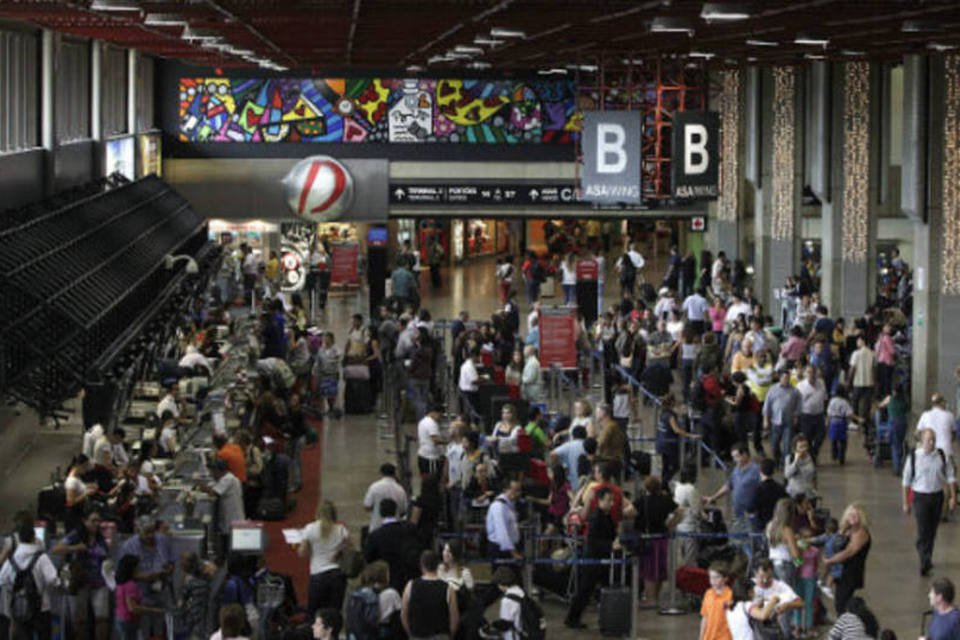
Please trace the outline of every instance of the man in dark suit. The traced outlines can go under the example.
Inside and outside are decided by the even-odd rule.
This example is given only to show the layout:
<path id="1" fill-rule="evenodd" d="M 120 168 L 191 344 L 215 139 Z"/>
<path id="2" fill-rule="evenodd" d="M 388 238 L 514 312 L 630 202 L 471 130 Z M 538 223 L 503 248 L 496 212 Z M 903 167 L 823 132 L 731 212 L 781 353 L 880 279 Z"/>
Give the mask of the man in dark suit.
<path id="1" fill-rule="evenodd" d="M 369 534 L 363 546 L 364 557 L 368 563 L 380 560 L 387 562 L 390 568 L 390 586 L 402 593 L 407 582 L 419 576 L 419 555 L 422 550 L 419 542 L 416 526 L 409 522 L 397 518 L 397 502 L 388 498 L 380 501 L 380 514 L 383 519 L 383 525 Z"/>

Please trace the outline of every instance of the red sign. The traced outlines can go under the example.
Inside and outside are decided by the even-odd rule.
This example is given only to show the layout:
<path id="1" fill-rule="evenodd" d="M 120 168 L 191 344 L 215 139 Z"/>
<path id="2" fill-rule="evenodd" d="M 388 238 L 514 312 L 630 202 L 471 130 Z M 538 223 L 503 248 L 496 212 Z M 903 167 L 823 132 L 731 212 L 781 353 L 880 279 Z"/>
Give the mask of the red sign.
<path id="1" fill-rule="evenodd" d="M 577 262 L 576 269 L 576 274 L 577 280 L 585 280 L 594 281 L 598 280 L 599 268 L 598 262 L 593 259 L 582 259 Z"/>
<path id="2" fill-rule="evenodd" d="M 702 232 L 706 230 L 706 216 L 695 216 L 690 219 L 690 227 L 691 231 Z"/>
<path id="3" fill-rule="evenodd" d="M 359 284 L 359 245 L 355 243 L 332 244 L 332 257 L 331 284 Z"/>
<path id="4" fill-rule="evenodd" d="M 565 369 L 575 369 L 577 365 L 577 357 L 576 340 L 577 336 L 576 313 L 576 308 L 552 308 L 541 310 L 539 320 L 540 361 L 542 368 L 550 368 L 554 363 Z"/>

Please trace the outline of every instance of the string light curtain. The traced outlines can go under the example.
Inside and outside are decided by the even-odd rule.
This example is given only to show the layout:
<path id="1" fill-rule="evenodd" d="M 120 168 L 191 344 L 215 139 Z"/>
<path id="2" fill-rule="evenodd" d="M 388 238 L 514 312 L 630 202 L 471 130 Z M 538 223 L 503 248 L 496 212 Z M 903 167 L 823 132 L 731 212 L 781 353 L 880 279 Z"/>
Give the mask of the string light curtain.
<path id="1" fill-rule="evenodd" d="M 739 68 L 722 72 L 722 90 L 720 98 L 721 122 L 720 196 L 718 206 L 718 220 L 730 222 L 737 220 L 739 204 L 738 200 L 740 177 L 739 155 L 738 151 L 742 109 L 741 92 L 741 77 Z"/>
<path id="2" fill-rule="evenodd" d="M 774 88 L 773 110 L 774 114 L 772 140 L 773 144 L 772 209 L 772 226 L 771 235 L 774 240 L 783 241 L 792 240 L 794 235 L 795 195 L 795 72 L 793 67 L 783 66 L 773 68 Z"/>
<path id="3" fill-rule="evenodd" d="M 942 222 L 943 240 L 941 292 L 947 295 L 960 295 L 960 55 L 953 54 L 945 57 L 945 94 L 944 115 L 945 119 L 943 173 L 943 209 Z"/>
<path id="4" fill-rule="evenodd" d="M 869 175 L 869 139 L 870 123 L 869 100 L 869 64 L 865 61 L 853 61 L 845 64 L 843 164 L 842 258 L 846 262 L 861 264 L 867 261 L 869 230 L 869 202 L 868 197 Z"/>

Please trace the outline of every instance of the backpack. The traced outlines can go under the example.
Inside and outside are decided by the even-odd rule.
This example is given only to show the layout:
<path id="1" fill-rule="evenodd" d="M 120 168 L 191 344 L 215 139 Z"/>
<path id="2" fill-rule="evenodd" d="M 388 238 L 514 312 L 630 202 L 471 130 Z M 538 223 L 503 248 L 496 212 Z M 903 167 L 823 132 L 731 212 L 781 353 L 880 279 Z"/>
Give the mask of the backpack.
<path id="1" fill-rule="evenodd" d="M 546 636 L 546 623 L 543 611 L 539 604 L 527 595 L 519 596 L 512 594 L 507 594 L 505 597 L 520 604 L 520 618 L 521 628 L 518 630 L 520 638 L 527 640 L 543 640 Z"/>
<path id="2" fill-rule="evenodd" d="M 11 597 L 10 611 L 12 620 L 19 622 L 29 622 L 40 613 L 42 604 L 41 595 L 33 574 L 33 569 L 43 552 L 36 552 L 25 568 L 19 567 L 11 554 L 10 561 L 11 565 L 15 572 L 15 577 Z"/>
<path id="3" fill-rule="evenodd" d="M 348 640 L 376 640 L 379 636 L 380 611 L 378 594 L 368 585 L 355 590 L 350 595 L 347 605 L 346 620 L 347 636 Z"/>

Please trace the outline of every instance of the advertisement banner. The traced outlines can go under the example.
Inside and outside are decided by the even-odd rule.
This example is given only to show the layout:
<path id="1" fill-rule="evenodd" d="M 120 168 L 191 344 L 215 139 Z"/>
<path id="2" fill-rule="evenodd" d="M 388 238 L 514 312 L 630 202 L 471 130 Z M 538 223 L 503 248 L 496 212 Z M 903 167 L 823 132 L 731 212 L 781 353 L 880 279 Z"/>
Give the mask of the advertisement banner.
<path id="1" fill-rule="evenodd" d="M 359 284 L 359 245 L 355 243 L 332 244 L 331 249 L 332 263 L 331 284 Z"/>
<path id="2" fill-rule="evenodd" d="M 719 194 L 719 116 L 717 112 L 694 111 L 677 112 L 674 117 L 671 161 L 673 194 L 677 199 L 716 199 Z"/>
<path id="3" fill-rule="evenodd" d="M 583 200 L 598 204 L 641 204 L 641 152 L 642 148 L 641 125 L 641 114 L 637 111 L 586 111 L 583 115 L 583 163 L 581 181 Z"/>
<path id="4" fill-rule="evenodd" d="M 539 338 L 540 336 L 539 352 L 541 367 L 547 369 L 556 364 L 565 369 L 573 369 L 577 368 L 576 329 L 576 319 L 577 309 L 569 307 L 542 309 L 540 313 Z"/>
<path id="5" fill-rule="evenodd" d="M 162 178 L 162 164 L 161 141 L 160 134 L 155 133 L 138 135 L 138 141 L 140 162 L 139 167 L 139 177 L 143 177 L 149 175 L 155 175 Z"/>

